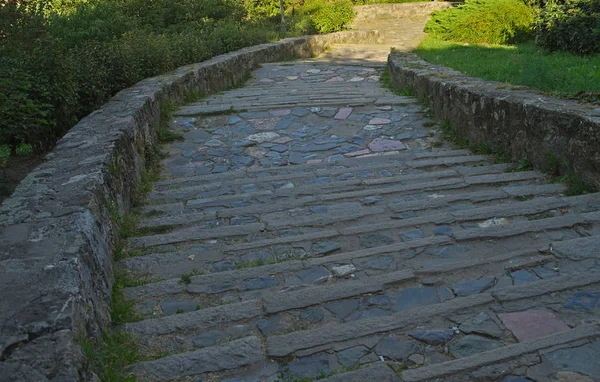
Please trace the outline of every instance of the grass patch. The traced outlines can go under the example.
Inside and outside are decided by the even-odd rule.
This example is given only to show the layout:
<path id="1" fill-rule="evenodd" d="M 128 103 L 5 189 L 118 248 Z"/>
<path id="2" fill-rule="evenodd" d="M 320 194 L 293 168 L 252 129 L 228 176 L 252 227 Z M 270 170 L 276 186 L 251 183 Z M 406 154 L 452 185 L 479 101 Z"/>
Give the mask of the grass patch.
<path id="1" fill-rule="evenodd" d="M 85 356 L 89 361 L 92 368 L 99 377 L 101 381 L 122 382 L 132 382 L 136 381 L 136 376 L 127 376 L 124 370 L 129 366 L 141 360 L 140 359 L 137 342 L 129 334 L 121 331 L 106 332 L 100 341 L 88 338 L 84 338 L 80 340 Z"/>
<path id="2" fill-rule="evenodd" d="M 395 87 L 391 79 L 391 76 L 389 72 L 389 67 L 388 69 L 387 65 L 382 75 L 380 80 L 383 86 L 387 88 L 395 94 L 399 96 L 414 96 L 415 94 L 414 88 L 411 86 L 399 87 Z"/>
<path id="3" fill-rule="evenodd" d="M 518 161 L 518 163 L 513 164 L 506 169 L 505 172 L 516 172 L 529 171 L 533 170 L 533 167 L 530 161 L 526 158 L 523 158 Z"/>
<path id="4" fill-rule="evenodd" d="M 472 76 L 508 84 L 525 86 L 536 89 L 553 96 L 583 100 L 589 102 L 600 102 L 600 54 L 583 57 L 563 52 L 548 53 L 538 47 L 531 41 L 514 45 L 472 45 L 455 42 L 444 41 L 429 34 L 415 51 L 417 55 L 429 62 L 446 66 Z M 510 85 L 504 85 L 500 87 L 510 87 Z"/>
<path id="5" fill-rule="evenodd" d="M 126 299 L 122 291 L 124 288 L 140 286 L 153 282 L 151 280 L 144 278 L 133 276 L 123 271 L 117 270 L 115 273 L 115 281 L 113 287 L 112 297 L 111 316 L 113 324 L 119 324 L 138 321 L 142 319 L 142 315 L 134 309 L 135 301 L 129 300 Z"/>

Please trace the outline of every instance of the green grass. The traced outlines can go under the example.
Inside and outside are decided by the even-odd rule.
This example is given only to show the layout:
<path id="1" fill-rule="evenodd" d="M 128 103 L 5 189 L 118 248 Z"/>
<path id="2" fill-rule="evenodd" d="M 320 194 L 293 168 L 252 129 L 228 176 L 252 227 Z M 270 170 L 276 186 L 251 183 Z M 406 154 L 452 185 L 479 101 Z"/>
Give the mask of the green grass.
<path id="1" fill-rule="evenodd" d="M 561 52 L 550 54 L 535 46 L 533 41 L 512 46 L 496 45 L 466 45 L 462 43 L 444 41 L 428 35 L 415 52 L 419 56 L 429 62 L 446 66 L 475 77 L 538 89 L 547 94 L 561 97 L 583 99 L 592 102 L 600 102 L 600 55 L 595 55 L 583 57 Z"/>
<path id="2" fill-rule="evenodd" d="M 92 368 L 99 377 L 101 381 L 122 382 L 132 382 L 136 381 L 136 376 L 128 376 L 124 370 L 129 366 L 141 360 L 140 359 L 137 342 L 128 334 L 121 331 L 107 331 L 100 342 L 89 338 L 80 339 L 85 356 L 89 361 Z"/>

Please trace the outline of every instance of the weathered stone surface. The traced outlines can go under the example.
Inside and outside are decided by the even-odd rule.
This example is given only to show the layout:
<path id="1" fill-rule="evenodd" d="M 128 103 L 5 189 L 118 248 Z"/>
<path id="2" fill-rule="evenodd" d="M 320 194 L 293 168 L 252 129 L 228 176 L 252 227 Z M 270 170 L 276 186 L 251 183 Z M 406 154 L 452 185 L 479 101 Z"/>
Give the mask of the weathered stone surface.
<path id="1" fill-rule="evenodd" d="M 323 373 L 328 375 L 332 371 L 329 366 L 329 358 L 327 354 L 319 354 L 309 357 L 305 357 L 289 363 L 286 366 L 289 373 L 293 377 L 315 378 Z"/>
<path id="2" fill-rule="evenodd" d="M 454 335 L 454 330 L 415 330 L 417 331 L 410 332 L 409 335 L 414 338 L 421 341 L 434 346 L 446 344 Z"/>
<path id="3" fill-rule="evenodd" d="M 393 309 L 396 311 L 401 311 L 424 305 L 433 304 L 439 302 L 439 297 L 436 288 L 432 287 L 424 287 L 420 288 L 411 288 L 403 290 L 398 298 L 394 304 Z"/>
<path id="4" fill-rule="evenodd" d="M 498 315 L 505 327 L 511 331 L 519 341 L 528 341 L 543 337 L 550 334 L 568 330 L 569 328 L 565 323 L 556 318 L 554 314 L 550 312 L 529 310 L 528 311 L 509 313 L 501 313 Z"/>
<path id="5" fill-rule="evenodd" d="M 495 278 L 491 277 L 478 280 L 462 282 L 454 284 L 452 288 L 454 292 L 457 296 L 466 296 L 482 292 L 483 291 L 492 286 Z"/>
<path id="6" fill-rule="evenodd" d="M 486 336 L 498 338 L 502 338 L 504 331 L 496 321 L 491 317 L 490 313 L 484 311 L 469 319 L 462 323 L 458 328 L 463 332 L 469 334 L 473 334 L 473 333 L 486 335 Z"/>
<path id="7" fill-rule="evenodd" d="M 311 250 L 316 253 L 319 254 L 327 254 L 335 251 L 341 248 L 340 244 L 336 242 L 328 241 L 320 241 L 322 242 L 317 242 L 312 246 Z"/>
<path id="8" fill-rule="evenodd" d="M 196 310 L 199 305 L 197 302 L 189 301 L 164 300 L 161 304 L 161 308 L 164 314 L 168 316 L 178 313 L 182 313 L 189 312 Z"/>
<path id="9" fill-rule="evenodd" d="M 350 367 L 354 366 L 359 363 L 360 359 L 369 353 L 369 349 L 363 346 L 357 346 L 338 352 L 337 354 L 338 362 L 345 367 Z"/>
<path id="10" fill-rule="evenodd" d="M 400 381 L 397 375 L 387 365 L 380 363 L 376 363 L 374 366 L 332 376 L 326 379 L 327 382 L 362 382 L 369 380 L 380 382 L 398 382 Z"/>
<path id="11" fill-rule="evenodd" d="M 450 344 L 450 351 L 452 355 L 458 358 L 462 358 L 498 348 L 504 345 L 500 342 L 495 340 L 491 340 L 483 337 L 472 335 L 468 335 L 460 339 L 455 341 Z"/>
<path id="12" fill-rule="evenodd" d="M 256 336 L 246 338 L 198 350 L 193 352 L 185 353 L 169 356 L 155 360 L 143 362 L 133 365 L 132 371 L 139 375 L 144 375 L 162 380 L 172 379 L 172 378 L 230 369 L 234 369 L 253 364 L 263 359 L 261 342 Z"/>
<path id="13" fill-rule="evenodd" d="M 410 356 L 418 351 L 419 351 L 419 347 L 412 342 L 408 341 L 404 341 L 398 340 L 394 338 L 386 337 L 379 342 L 375 348 L 375 352 L 376 354 L 385 358 L 390 358 L 397 361 L 401 361 L 406 360 Z"/>
<path id="14" fill-rule="evenodd" d="M 600 375 L 600 364 L 598 361 L 600 358 L 600 341 L 595 341 L 595 342 L 574 348 L 564 349 L 557 350 L 543 355 L 543 358 L 547 359 L 554 367 L 555 369 L 575 372 L 596 378 Z"/>

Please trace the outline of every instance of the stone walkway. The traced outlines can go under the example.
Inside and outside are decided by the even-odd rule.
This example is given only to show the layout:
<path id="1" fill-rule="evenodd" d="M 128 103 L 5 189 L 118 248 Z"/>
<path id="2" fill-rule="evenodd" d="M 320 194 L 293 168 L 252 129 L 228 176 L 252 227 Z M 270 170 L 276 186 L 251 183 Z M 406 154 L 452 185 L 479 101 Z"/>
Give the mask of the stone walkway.
<path id="1" fill-rule="evenodd" d="M 144 320 L 127 324 L 124 329 L 136 337 L 147 360 L 132 367 L 139 381 L 308 381 L 321 378 L 330 381 L 440 381 L 592 381 L 600 379 L 600 224 L 600 195 L 565 197 L 562 184 L 552 184 L 538 171 L 508 172 L 509 165 L 441 143 L 437 128 L 414 98 L 396 96 L 381 86 L 382 62 L 369 65 L 368 52 L 349 65 L 339 58 L 353 49 L 339 46 L 323 59 L 262 65 L 243 88 L 223 92 L 178 110 L 170 126 L 186 138 L 165 148 L 164 179 L 155 184 L 138 226 L 146 235 L 129 239 L 130 252 L 138 255 L 121 261 L 117 266 L 153 282 L 124 290 L 125 296 L 134 301 Z"/>

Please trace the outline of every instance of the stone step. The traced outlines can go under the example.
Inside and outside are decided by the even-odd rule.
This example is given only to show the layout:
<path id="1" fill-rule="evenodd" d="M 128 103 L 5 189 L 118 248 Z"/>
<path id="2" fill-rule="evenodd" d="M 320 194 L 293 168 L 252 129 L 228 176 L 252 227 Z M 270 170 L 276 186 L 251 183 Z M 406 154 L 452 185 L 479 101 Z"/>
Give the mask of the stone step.
<path id="1" fill-rule="evenodd" d="M 254 364 L 264 359 L 263 350 L 263 346 L 259 338 L 255 337 L 248 337 L 242 339 L 187 353 L 172 355 L 155 360 L 138 363 L 132 366 L 131 372 L 139 377 L 143 380 L 170 380 L 177 378 L 205 373 L 235 369 Z"/>
<path id="2" fill-rule="evenodd" d="M 246 170 L 242 179 L 246 179 L 251 177 L 255 177 L 260 174 L 269 174 L 269 176 L 289 175 L 289 171 L 311 171 L 328 170 L 334 167 L 353 167 L 366 166 L 370 164 L 378 165 L 411 159 L 431 159 L 455 156 L 464 156 L 472 154 L 467 150 L 443 150 L 437 151 L 412 150 L 408 151 L 387 153 L 387 155 L 381 155 L 365 156 L 341 159 L 333 163 L 325 161 L 313 164 L 300 164 L 277 167 L 271 167 L 265 168 L 259 167 L 255 168 L 251 167 Z M 235 181 L 240 178 L 240 172 L 232 171 L 218 174 L 176 177 L 161 181 L 156 184 L 158 188 L 183 183 L 194 182 L 202 184 L 206 184 L 214 182 Z"/>
<path id="3" fill-rule="evenodd" d="M 236 177 L 229 179 L 220 177 L 216 175 L 183 177 L 166 180 L 158 182 L 154 186 L 156 191 L 162 191 L 179 187 L 192 187 L 194 186 L 203 187 L 207 190 L 227 186 L 238 186 L 250 184 L 256 184 L 286 180 L 302 179 L 314 175 L 321 177 L 331 177 L 348 173 L 355 173 L 363 171 L 369 171 L 394 168 L 400 170 L 408 167 L 402 161 L 408 159 L 416 159 L 425 154 L 416 155 L 414 152 L 411 156 L 406 156 L 399 154 L 392 156 L 382 156 L 374 163 L 370 163 L 364 158 L 357 158 L 351 161 L 344 160 L 329 164 L 325 163 L 326 166 L 314 165 L 290 165 L 282 169 L 274 168 L 270 168 L 264 169 L 266 173 L 259 177 Z M 441 151 L 436 158 L 443 157 L 464 156 L 464 154 L 454 151 Z M 491 171 L 503 171 L 499 169 L 506 169 L 509 165 L 490 165 Z M 267 170 L 283 172 L 283 174 L 268 175 Z"/>
<path id="4" fill-rule="evenodd" d="M 490 304 L 496 301 L 510 301 L 519 299 L 537 297 L 569 289 L 600 283 L 600 272 L 595 271 L 584 275 L 571 275 L 556 277 L 550 280 L 536 281 L 499 290 L 493 294 L 483 293 L 457 298 L 440 303 L 422 306 L 397 313 L 387 316 L 368 318 L 358 321 L 344 323 L 331 327 L 322 327 L 310 330 L 297 331 L 286 334 L 267 337 L 267 356 L 277 358 L 290 356 L 300 351 L 316 348 L 321 352 L 331 348 L 334 343 L 345 341 L 380 333 L 388 332 L 418 325 L 422 322 L 438 315 L 451 315 L 462 310 Z"/>
<path id="5" fill-rule="evenodd" d="M 298 260 L 284 261 L 280 263 L 270 264 L 244 269 L 204 274 L 190 277 L 190 285 L 182 284 L 180 277 L 155 283 L 123 289 L 127 298 L 136 300 L 168 294 L 182 293 L 190 288 L 197 291 L 215 284 L 231 284 L 245 280 L 283 273 L 297 272 L 331 263 L 347 264 L 362 258 L 393 253 L 400 253 L 418 248 L 424 248 L 451 243 L 451 239 L 447 237 L 433 237 L 422 239 L 348 252 L 317 258 L 310 258 L 302 261 Z M 193 269 L 197 265 L 201 264 L 189 260 L 185 253 L 166 253 L 129 258 L 119 262 L 120 266 L 137 275 L 149 275 L 163 277 L 179 276 Z"/>
<path id="6" fill-rule="evenodd" d="M 546 336 L 532 341 L 528 341 L 511 345 L 488 351 L 472 356 L 415 369 L 407 370 L 400 373 L 403 382 L 414 382 L 438 380 L 442 378 L 447 378 L 454 375 L 461 374 L 487 366 L 506 361 L 548 349 L 560 347 L 586 339 L 594 339 L 600 336 L 600 327 L 596 324 L 584 324 L 575 328 L 552 334 Z M 463 375 L 464 380 L 469 377 Z M 343 374 L 338 377 L 343 378 Z M 366 376 L 370 374 L 363 374 Z"/>

